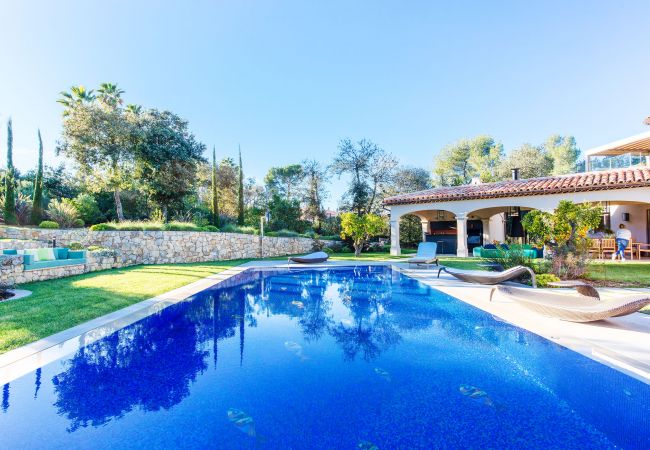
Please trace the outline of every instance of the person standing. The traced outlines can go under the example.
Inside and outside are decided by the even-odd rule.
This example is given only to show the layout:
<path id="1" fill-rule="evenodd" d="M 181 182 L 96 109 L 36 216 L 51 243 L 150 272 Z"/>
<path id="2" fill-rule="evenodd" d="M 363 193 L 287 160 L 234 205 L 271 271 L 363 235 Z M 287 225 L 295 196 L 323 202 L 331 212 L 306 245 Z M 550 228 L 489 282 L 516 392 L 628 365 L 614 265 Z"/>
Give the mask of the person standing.
<path id="1" fill-rule="evenodd" d="M 620 255 L 621 262 L 625 260 L 624 253 L 631 239 L 631 231 L 626 228 L 624 224 L 620 224 L 615 236 L 616 240 L 617 250 L 612 256 L 612 260 L 616 259 L 617 255 Z"/>

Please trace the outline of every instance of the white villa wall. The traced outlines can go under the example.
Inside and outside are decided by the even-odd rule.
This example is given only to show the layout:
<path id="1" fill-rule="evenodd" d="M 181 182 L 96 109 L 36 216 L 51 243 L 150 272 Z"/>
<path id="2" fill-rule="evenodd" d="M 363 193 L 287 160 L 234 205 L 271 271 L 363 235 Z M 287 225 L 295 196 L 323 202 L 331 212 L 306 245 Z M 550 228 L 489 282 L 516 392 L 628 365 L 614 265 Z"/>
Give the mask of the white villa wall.
<path id="1" fill-rule="evenodd" d="M 505 237 L 504 214 L 497 214 L 490 217 L 489 225 L 490 241 L 496 240 L 500 242 L 505 242 Z"/>
<path id="2" fill-rule="evenodd" d="M 613 205 L 610 207 L 611 227 L 614 232 L 619 229 L 619 224 L 623 223 L 631 232 L 632 234 L 633 241 L 640 242 L 646 242 L 646 233 L 647 223 L 646 218 L 647 210 L 650 209 L 650 204 L 647 205 Z M 623 221 L 623 213 L 630 213 L 630 221 L 627 222 Z"/>

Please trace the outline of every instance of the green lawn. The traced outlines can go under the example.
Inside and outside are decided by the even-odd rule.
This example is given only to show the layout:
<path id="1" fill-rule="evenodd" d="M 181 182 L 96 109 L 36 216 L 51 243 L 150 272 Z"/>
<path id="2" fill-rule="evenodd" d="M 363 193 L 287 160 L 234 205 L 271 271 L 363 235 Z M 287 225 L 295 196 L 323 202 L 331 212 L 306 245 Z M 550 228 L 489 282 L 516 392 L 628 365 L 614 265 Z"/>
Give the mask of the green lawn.
<path id="1" fill-rule="evenodd" d="M 590 263 L 586 278 L 597 282 L 600 284 L 624 287 L 650 287 L 650 264 L 646 263 L 638 263 L 627 261 L 623 263 L 612 261 L 599 261 Z"/>
<path id="2" fill-rule="evenodd" d="M 27 284 L 20 287 L 34 292 L 31 296 L 15 301 L 0 302 L 0 354 L 10 350 L 90 320 L 209 276 L 245 262 L 241 260 L 217 262 L 159 265 L 136 266 L 86 274 L 65 278 Z"/>

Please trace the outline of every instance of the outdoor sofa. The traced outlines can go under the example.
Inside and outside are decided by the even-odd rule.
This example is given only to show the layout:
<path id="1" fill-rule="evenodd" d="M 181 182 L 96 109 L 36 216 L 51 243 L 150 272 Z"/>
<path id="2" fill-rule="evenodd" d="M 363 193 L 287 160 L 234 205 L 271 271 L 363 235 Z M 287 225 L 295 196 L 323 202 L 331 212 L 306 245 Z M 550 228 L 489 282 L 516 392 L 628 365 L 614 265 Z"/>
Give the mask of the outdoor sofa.
<path id="1" fill-rule="evenodd" d="M 70 265 L 82 264 L 86 263 L 86 250 L 71 250 L 62 246 L 57 248 L 44 248 L 20 250 L 14 249 L 7 249 L 3 250 L 3 255 L 22 255 L 24 259 L 24 270 L 30 270 L 52 268 Z"/>
<path id="2" fill-rule="evenodd" d="M 520 244 L 512 244 L 510 245 L 506 244 L 487 244 L 480 247 L 475 247 L 473 250 L 473 257 L 494 258 L 513 251 L 520 251 L 528 258 L 543 258 L 543 250 L 539 249 L 527 244 L 522 245 Z"/>

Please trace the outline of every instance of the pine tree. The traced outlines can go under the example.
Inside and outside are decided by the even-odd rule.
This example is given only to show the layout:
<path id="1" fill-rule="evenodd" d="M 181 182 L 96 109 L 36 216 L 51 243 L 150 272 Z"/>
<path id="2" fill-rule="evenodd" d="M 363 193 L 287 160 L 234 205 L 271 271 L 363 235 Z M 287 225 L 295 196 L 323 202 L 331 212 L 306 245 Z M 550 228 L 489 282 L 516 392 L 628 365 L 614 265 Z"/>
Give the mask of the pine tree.
<path id="1" fill-rule="evenodd" d="M 212 171 L 212 178 L 211 182 L 212 186 L 212 221 L 213 225 L 219 227 L 220 225 L 220 219 L 218 203 L 218 196 L 217 175 L 216 154 L 216 150 L 213 146 Z"/>
<path id="2" fill-rule="evenodd" d="M 241 152 L 241 148 L 239 145 L 239 180 L 238 203 L 238 219 L 237 221 L 240 226 L 244 224 L 244 180 L 242 160 Z"/>
<path id="3" fill-rule="evenodd" d="M 39 148 L 38 153 L 38 164 L 37 171 L 34 183 L 33 204 L 31 215 L 31 224 L 37 225 L 42 221 L 43 217 L 42 200 L 43 178 L 43 146 L 41 134 L 39 128 L 38 133 Z"/>
<path id="4" fill-rule="evenodd" d="M 5 176 L 5 183 L 4 188 L 5 192 L 4 215 L 4 220 L 6 224 L 16 224 L 17 222 L 15 207 L 15 170 L 13 164 L 12 151 L 13 153 L 13 138 L 12 121 L 10 117 L 7 123 L 7 168 Z"/>

